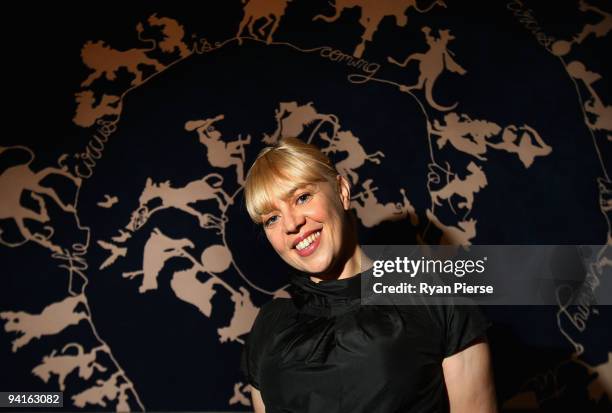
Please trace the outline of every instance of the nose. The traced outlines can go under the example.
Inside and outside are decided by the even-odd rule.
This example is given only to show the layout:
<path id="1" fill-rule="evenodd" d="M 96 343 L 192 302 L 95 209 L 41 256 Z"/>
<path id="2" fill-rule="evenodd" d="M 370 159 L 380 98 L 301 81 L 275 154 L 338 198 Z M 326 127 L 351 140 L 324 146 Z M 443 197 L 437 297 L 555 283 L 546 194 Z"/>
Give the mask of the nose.
<path id="1" fill-rule="evenodd" d="M 283 219 L 284 227 L 286 233 L 292 233 L 299 232 L 300 227 L 305 223 L 305 217 L 303 213 L 298 209 L 293 208 L 289 208 L 286 212 Z"/>

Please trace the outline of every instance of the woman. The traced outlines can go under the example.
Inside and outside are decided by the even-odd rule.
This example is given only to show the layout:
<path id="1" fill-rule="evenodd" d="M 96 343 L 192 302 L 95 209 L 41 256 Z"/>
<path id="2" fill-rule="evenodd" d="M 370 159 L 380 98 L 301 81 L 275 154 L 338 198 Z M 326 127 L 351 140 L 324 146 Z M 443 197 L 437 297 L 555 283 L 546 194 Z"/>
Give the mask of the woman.
<path id="1" fill-rule="evenodd" d="M 252 220 L 261 225 L 272 247 L 284 261 L 297 271 L 290 276 L 290 298 L 277 298 L 265 304 L 260 310 L 246 343 L 242 360 L 242 369 L 251 387 L 255 413 L 292 412 L 443 412 L 496 412 L 488 346 L 484 338 L 487 322 L 470 307 L 432 306 L 361 305 L 362 268 L 369 268 L 371 264 L 358 243 L 356 224 L 350 211 L 350 183 L 338 174 L 330 160 L 317 148 L 294 138 L 285 138 L 276 145 L 262 150 L 247 174 L 244 190 L 247 210 Z"/>

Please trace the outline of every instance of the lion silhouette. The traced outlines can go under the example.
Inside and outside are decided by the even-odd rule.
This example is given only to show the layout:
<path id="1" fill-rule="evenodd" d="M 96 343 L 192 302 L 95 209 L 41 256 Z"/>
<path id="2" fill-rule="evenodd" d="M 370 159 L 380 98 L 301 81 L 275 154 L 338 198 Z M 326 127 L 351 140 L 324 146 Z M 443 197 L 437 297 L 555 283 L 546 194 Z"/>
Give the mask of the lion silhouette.
<path id="1" fill-rule="evenodd" d="M 102 41 L 93 42 L 88 40 L 84 45 L 81 51 L 81 56 L 84 64 L 89 68 L 95 70 L 80 86 L 87 87 L 91 85 L 93 81 L 104 75 L 109 81 L 114 81 L 117 76 L 117 72 L 120 68 L 124 68 L 135 76 L 131 84 L 134 86 L 141 84 L 143 72 L 138 68 L 141 65 L 153 66 L 157 72 L 164 69 L 164 65 L 146 55 L 146 53 L 153 49 L 138 49 L 136 48 L 122 51 L 111 48 Z"/>

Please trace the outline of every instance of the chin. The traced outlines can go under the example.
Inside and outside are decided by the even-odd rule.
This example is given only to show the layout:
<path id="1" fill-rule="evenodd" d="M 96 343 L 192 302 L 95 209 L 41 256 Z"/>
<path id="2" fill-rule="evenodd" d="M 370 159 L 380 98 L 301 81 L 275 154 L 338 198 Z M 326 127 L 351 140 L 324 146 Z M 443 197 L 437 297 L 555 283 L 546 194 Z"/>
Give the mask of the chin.
<path id="1" fill-rule="evenodd" d="M 314 275 L 319 274 L 323 274 L 329 271 L 331 262 L 328 262 L 327 260 L 323 262 L 316 262 L 310 263 L 303 265 L 303 271 L 310 273 Z"/>

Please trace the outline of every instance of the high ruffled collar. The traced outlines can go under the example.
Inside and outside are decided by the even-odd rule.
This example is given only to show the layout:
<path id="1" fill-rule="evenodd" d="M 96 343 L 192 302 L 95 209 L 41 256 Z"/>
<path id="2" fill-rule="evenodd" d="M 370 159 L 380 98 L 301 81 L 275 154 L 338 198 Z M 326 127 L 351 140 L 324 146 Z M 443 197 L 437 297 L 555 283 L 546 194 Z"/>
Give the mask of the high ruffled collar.
<path id="1" fill-rule="evenodd" d="M 345 312 L 360 305 L 362 296 L 362 285 L 367 282 L 367 271 L 342 279 L 324 280 L 317 283 L 311 280 L 308 274 L 300 272 L 294 272 L 290 274 L 290 285 L 288 290 L 297 308 L 302 312 L 315 315 L 324 316 L 334 316 Z"/>

